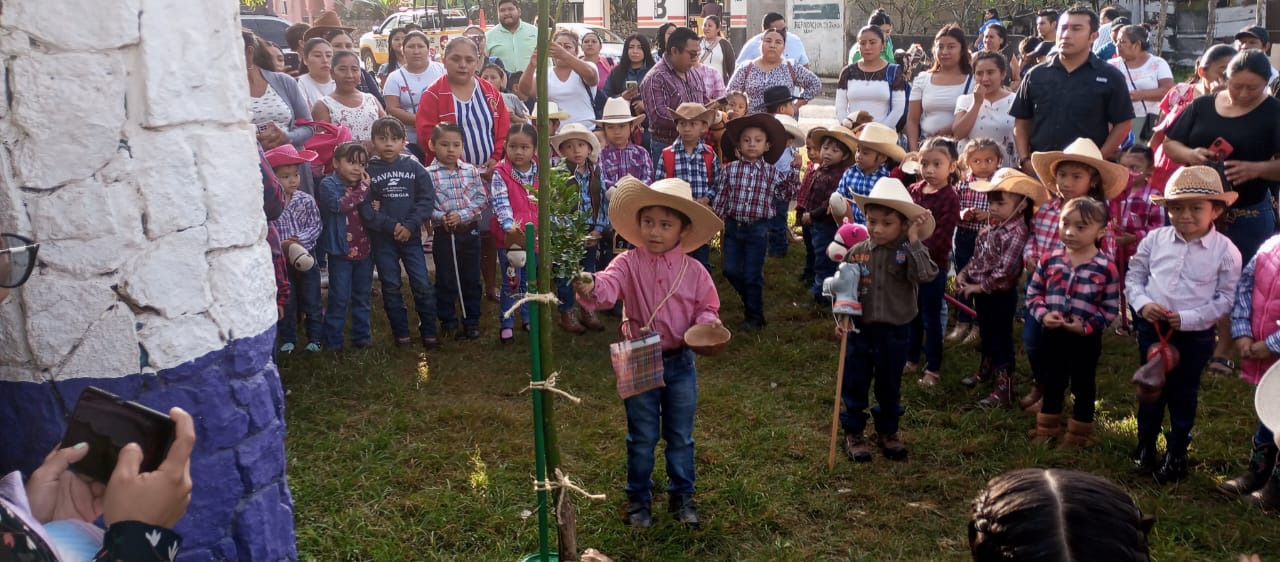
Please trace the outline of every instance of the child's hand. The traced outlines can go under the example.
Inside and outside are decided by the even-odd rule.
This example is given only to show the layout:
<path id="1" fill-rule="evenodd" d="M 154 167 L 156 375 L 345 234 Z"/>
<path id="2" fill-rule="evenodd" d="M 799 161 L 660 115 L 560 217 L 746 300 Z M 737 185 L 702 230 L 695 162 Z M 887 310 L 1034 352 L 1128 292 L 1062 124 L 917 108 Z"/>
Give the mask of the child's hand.
<path id="1" fill-rule="evenodd" d="M 1273 355 L 1272 351 L 1270 349 L 1266 344 L 1265 340 L 1260 340 L 1254 342 L 1250 347 L 1251 356 L 1255 359 L 1266 359 Z"/>
<path id="2" fill-rule="evenodd" d="M 589 297 L 594 290 L 594 281 L 591 274 L 584 273 L 574 278 L 572 285 L 577 294 L 583 297 Z"/>
<path id="3" fill-rule="evenodd" d="M 398 242 L 405 242 L 409 240 L 411 234 L 410 230 L 401 224 L 397 224 L 393 232 L 393 238 Z"/>
<path id="4" fill-rule="evenodd" d="M 710 198 L 708 197 L 701 197 L 696 199 L 696 201 L 704 205 L 709 207 L 711 202 Z"/>
<path id="5" fill-rule="evenodd" d="M 1162 307 L 1153 303 L 1142 306 L 1139 312 L 1140 316 L 1149 322 L 1155 324 L 1167 319 L 1166 310 Z"/>
<path id="6" fill-rule="evenodd" d="M 1180 313 L 1170 310 L 1165 310 L 1165 321 L 1170 325 L 1172 329 L 1176 330 L 1180 329 L 1181 323 Z"/>
<path id="7" fill-rule="evenodd" d="M 1067 319 L 1062 323 L 1061 328 L 1073 333 L 1080 335 L 1085 335 L 1085 325 L 1081 320 L 1073 315 Z"/>
<path id="8" fill-rule="evenodd" d="M 851 322 L 847 319 L 843 318 L 837 322 L 834 332 L 837 337 L 844 338 L 851 332 Z"/>
<path id="9" fill-rule="evenodd" d="M 1236 348 L 1242 358 L 1252 358 L 1252 345 L 1254 344 L 1254 340 L 1250 337 L 1242 337 L 1234 340 Z"/>
<path id="10" fill-rule="evenodd" d="M 1063 315 L 1059 312 L 1054 311 L 1046 314 L 1041 321 L 1043 327 L 1051 329 L 1055 329 L 1063 326 L 1065 322 Z"/>
<path id="11" fill-rule="evenodd" d="M 361 177 L 361 181 L 360 179 L 362 189 L 367 189 L 370 183 L 371 183 L 371 179 L 367 172 L 368 171 L 363 171 Z"/>
<path id="12" fill-rule="evenodd" d="M 975 295 L 983 292 L 980 285 L 976 284 L 966 284 L 962 289 L 963 294 L 967 297 L 971 297 Z"/>
<path id="13" fill-rule="evenodd" d="M 932 215 L 931 211 L 926 211 L 922 213 L 909 221 L 907 232 L 908 238 L 910 242 L 919 242 L 921 239 L 921 231 L 924 225 Z"/>
<path id="14" fill-rule="evenodd" d="M 457 226 L 461 223 L 460 219 L 460 215 L 455 211 L 451 211 L 445 214 L 443 222 L 444 227 L 451 229 Z"/>

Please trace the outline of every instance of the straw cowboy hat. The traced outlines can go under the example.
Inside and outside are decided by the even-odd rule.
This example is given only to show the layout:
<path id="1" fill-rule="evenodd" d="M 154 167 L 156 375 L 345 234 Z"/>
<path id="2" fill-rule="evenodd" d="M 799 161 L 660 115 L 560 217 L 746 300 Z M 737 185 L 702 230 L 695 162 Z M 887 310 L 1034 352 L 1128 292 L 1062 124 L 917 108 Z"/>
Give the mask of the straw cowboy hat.
<path id="1" fill-rule="evenodd" d="M 319 156 L 315 151 L 307 150 L 298 151 L 293 145 L 287 143 L 264 152 L 268 163 L 272 168 L 283 166 L 300 164 L 313 161 Z"/>
<path id="2" fill-rule="evenodd" d="M 825 139 L 830 138 L 840 143 L 849 149 L 849 154 L 844 161 L 847 163 L 852 162 L 857 149 L 858 141 L 852 130 L 841 125 L 837 125 L 827 129 L 817 129 L 816 137 L 819 147 L 823 143 Z M 815 160 L 818 155 L 810 155 L 810 160 Z"/>
<path id="3" fill-rule="evenodd" d="M 1058 166 L 1063 162 L 1076 162 L 1095 168 L 1100 174 L 1105 199 L 1109 200 L 1117 196 L 1127 187 L 1129 180 L 1128 170 L 1123 166 L 1107 161 L 1092 140 L 1085 138 L 1078 138 L 1062 151 L 1034 152 L 1031 157 L 1032 167 L 1040 179 L 1051 192 L 1059 193 L 1055 176 Z"/>
<path id="4" fill-rule="evenodd" d="M 1167 183 L 1164 195 L 1151 194 L 1151 201 L 1158 205 L 1163 205 L 1169 201 L 1192 200 L 1214 200 L 1223 202 L 1227 207 L 1233 206 L 1239 196 L 1237 192 L 1224 192 L 1220 176 L 1215 169 L 1205 166 L 1188 166 L 1179 169 L 1174 172 Z"/>
<path id="5" fill-rule="evenodd" d="M 891 208 L 906 216 L 908 220 L 912 220 L 920 215 L 929 212 L 923 207 L 914 203 L 905 185 L 899 179 L 886 177 L 877 180 L 869 194 L 865 196 L 853 194 L 854 201 L 865 213 L 867 204 L 875 204 Z M 931 236 L 936 227 L 936 220 L 930 214 L 920 232 L 920 239 L 924 240 Z"/>
<path id="6" fill-rule="evenodd" d="M 547 116 L 549 120 L 566 120 L 571 116 L 566 112 L 560 109 L 556 103 L 552 101 L 547 101 Z M 531 113 L 531 120 L 537 121 L 538 116 L 536 104 Z"/>
<path id="7" fill-rule="evenodd" d="M 585 141 L 589 146 L 591 151 L 588 158 L 592 161 L 597 161 L 601 148 L 598 137 L 590 130 L 580 123 L 571 123 L 561 127 L 556 135 L 551 136 L 549 140 L 552 147 L 554 147 L 560 153 L 560 147 L 564 142 L 575 139 Z"/>
<path id="8" fill-rule="evenodd" d="M 332 30 L 341 30 L 348 34 L 354 31 L 354 27 L 343 26 L 337 13 L 333 11 L 323 11 L 304 34 L 304 41 L 309 40 L 313 38 L 320 37 Z"/>
<path id="9" fill-rule="evenodd" d="M 1013 168 L 1000 168 L 993 175 L 990 181 L 974 181 L 968 186 L 976 192 L 987 193 L 994 191 L 1000 191 L 1014 193 L 1025 196 L 1031 200 L 1031 207 L 1033 211 L 1049 199 L 1050 195 L 1047 188 L 1040 182 L 1031 176 Z"/>
<path id="10" fill-rule="evenodd" d="M 794 117 L 783 114 L 774 114 L 774 116 L 783 126 L 787 133 L 791 135 L 795 142 L 800 143 L 804 143 L 806 139 L 806 134 L 800 127 L 798 122 Z"/>
<path id="11" fill-rule="evenodd" d="M 609 98 L 603 108 L 601 119 L 594 119 L 593 122 L 600 125 L 611 124 L 634 124 L 645 118 L 644 115 L 632 115 L 629 102 L 621 97 Z"/>
<path id="12" fill-rule="evenodd" d="M 738 159 L 736 148 L 743 131 L 748 128 L 758 128 L 764 131 L 769 143 L 769 148 L 763 155 L 763 159 L 770 164 L 776 163 L 790 143 L 790 135 L 780 121 L 765 113 L 755 113 L 728 122 L 724 134 L 721 139 L 721 150 L 731 163 Z"/>
<path id="13" fill-rule="evenodd" d="M 1280 363 L 1275 363 L 1268 369 L 1256 387 L 1254 402 L 1256 412 L 1260 421 L 1268 428 L 1280 428 L 1280 374 Z"/>
<path id="14" fill-rule="evenodd" d="M 688 120 L 700 120 L 712 125 L 718 123 L 718 112 L 713 108 L 709 108 L 701 104 L 692 102 L 686 102 L 679 105 L 676 109 L 672 111 L 672 117 L 673 121 L 677 121 L 681 119 Z"/>
<path id="15" fill-rule="evenodd" d="M 889 159 L 901 162 L 906 156 L 906 152 L 898 143 L 898 133 L 891 127 L 875 122 L 869 122 L 853 130 L 858 143 L 872 150 L 886 155 Z"/>
<path id="16" fill-rule="evenodd" d="M 682 243 L 682 248 L 685 253 L 691 252 L 708 243 L 723 227 L 723 222 L 709 207 L 693 200 L 690 184 L 678 178 L 658 180 L 649 186 L 627 174 L 610 191 L 610 205 L 609 216 L 611 224 L 618 234 L 636 246 L 641 246 L 643 242 L 638 217 L 639 210 L 651 206 L 664 206 L 680 212 L 690 219 L 691 223 Z"/>

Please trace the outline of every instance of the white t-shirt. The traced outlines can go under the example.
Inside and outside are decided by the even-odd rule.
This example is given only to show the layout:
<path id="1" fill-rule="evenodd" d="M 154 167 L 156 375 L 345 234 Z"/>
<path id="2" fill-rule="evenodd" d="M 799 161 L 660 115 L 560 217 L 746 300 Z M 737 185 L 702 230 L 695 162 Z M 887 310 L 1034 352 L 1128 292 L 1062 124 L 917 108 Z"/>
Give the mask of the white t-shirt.
<path id="1" fill-rule="evenodd" d="M 967 138 L 961 141 L 961 150 L 970 138 L 989 138 L 999 144 L 1003 152 L 1002 167 L 1016 167 L 1017 163 L 1016 147 L 1013 136 L 1015 119 L 1009 112 L 1016 97 L 1012 92 L 1004 97 L 993 102 L 984 99 L 978 109 L 977 119 Z M 974 104 L 974 94 L 965 94 L 956 99 L 955 115 L 970 111 Z"/>
<path id="2" fill-rule="evenodd" d="M 724 53 L 722 48 L 718 39 L 713 40 L 709 46 L 705 37 L 701 43 L 702 54 L 700 60 L 702 64 L 718 70 L 723 74 L 723 65 Z"/>
<path id="3" fill-rule="evenodd" d="M 389 74 L 383 88 L 383 97 L 398 96 L 400 108 L 415 115 L 424 90 L 448 72 L 440 62 L 431 61 L 423 72 L 419 73 L 410 72 L 406 67 L 402 66 Z M 411 127 L 406 127 L 407 141 L 411 143 L 417 143 L 416 131 Z"/>
<path id="4" fill-rule="evenodd" d="M 932 83 L 933 72 L 925 71 L 919 74 L 913 83 L 909 101 L 922 101 L 919 139 L 923 140 L 933 135 L 938 131 L 953 124 L 957 98 L 971 90 L 973 86 L 972 76 L 966 77 L 965 81 L 955 85 L 936 85 Z"/>
<path id="5" fill-rule="evenodd" d="M 300 89 L 306 101 L 308 108 L 313 108 L 320 99 L 334 92 L 336 88 L 336 83 L 332 79 L 326 83 L 318 83 L 311 78 L 309 74 L 303 74 L 297 78 Z"/>
<path id="6" fill-rule="evenodd" d="M 1168 64 L 1163 58 L 1148 54 L 1148 60 L 1139 67 L 1135 68 L 1127 67 L 1123 59 L 1118 57 L 1107 62 L 1119 69 L 1125 77 L 1125 82 L 1130 92 L 1138 90 L 1148 90 L 1157 88 L 1160 79 L 1173 79 L 1173 75 Z M 1140 118 L 1150 113 L 1158 113 L 1159 101 L 1137 101 L 1132 103 L 1135 117 Z"/>
<path id="7" fill-rule="evenodd" d="M 567 80 L 561 81 L 555 73 L 555 69 L 549 66 L 547 83 L 548 93 L 548 100 L 556 103 L 561 110 L 569 113 L 569 119 L 562 121 L 561 126 L 573 123 L 583 124 L 588 130 L 595 130 L 596 124 L 592 121 L 595 117 L 593 102 L 595 88 L 587 86 L 580 76 L 575 71 L 570 70 Z"/>

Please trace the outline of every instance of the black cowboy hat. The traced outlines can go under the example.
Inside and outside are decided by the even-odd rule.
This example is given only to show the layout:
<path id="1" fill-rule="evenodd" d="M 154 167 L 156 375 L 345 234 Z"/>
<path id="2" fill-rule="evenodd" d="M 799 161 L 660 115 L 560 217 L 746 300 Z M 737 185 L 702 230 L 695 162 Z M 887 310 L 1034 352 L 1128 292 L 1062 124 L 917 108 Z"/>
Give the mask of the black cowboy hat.
<path id="1" fill-rule="evenodd" d="M 729 121 L 726 125 L 726 129 L 721 139 L 722 151 L 730 162 L 738 159 L 736 148 L 743 131 L 748 128 L 761 128 L 765 133 L 769 142 L 769 149 L 761 157 L 770 164 L 776 163 L 791 142 L 792 136 L 788 133 L 783 124 L 771 115 L 766 113 L 756 113 Z"/>
<path id="2" fill-rule="evenodd" d="M 793 94 L 789 87 L 779 85 L 769 87 L 763 92 L 762 99 L 763 106 L 767 108 L 779 104 L 797 99 Z"/>

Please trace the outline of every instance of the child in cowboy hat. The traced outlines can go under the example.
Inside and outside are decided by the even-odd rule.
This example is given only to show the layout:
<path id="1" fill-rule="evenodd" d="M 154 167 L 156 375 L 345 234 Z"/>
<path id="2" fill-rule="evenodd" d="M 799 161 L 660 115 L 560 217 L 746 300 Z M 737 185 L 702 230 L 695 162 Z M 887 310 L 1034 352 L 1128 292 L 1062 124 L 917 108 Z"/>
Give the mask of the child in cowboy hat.
<path id="1" fill-rule="evenodd" d="M 744 330 L 753 331 L 765 326 L 763 295 L 763 269 L 767 238 L 768 220 L 776 213 L 775 200 L 791 198 L 798 188 L 798 175 L 794 169 L 784 172 L 774 166 L 792 138 L 777 120 L 768 114 L 758 113 L 729 122 L 722 143 L 723 150 L 735 158 L 724 169 L 713 205 L 716 214 L 726 221 L 723 238 L 724 273 L 742 299 L 744 306 Z"/>
<path id="2" fill-rule="evenodd" d="M 1153 230 L 1140 242 L 1126 276 L 1126 292 L 1129 303 L 1138 313 L 1134 320 L 1140 356 L 1145 358 L 1149 347 L 1164 339 L 1180 353 L 1180 362 L 1166 374 L 1166 382 L 1157 400 L 1139 405 L 1137 418 L 1138 446 L 1133 459 L 1141 469 L 1153 469 L 1157 483 L 1177 482 L 1187 477 L 1187 451 L 1195 419 L 1201 374 L 1214 350 L 1216 321 L 1231 311 L 1241 273 L 1241 254 L 1232 242 L 1214 228 L 1214 220 L 1236 201 L 1237 193 L 1224 191 L 1219 174 L 1206 166 L 1189 166 L 1176 171 L 1166 186 L 1165 195 L 1152 197 L 1153 202 L 1167 209 L 1171 225 Z M 1167 406 L 1170 418 L 1170 430 L 1166 435 L 1166 455 L 1157 469 L 1156 442 Z"/>
<path id="3" fill-rule="evenodd" d="M 660 435 L 666 442 L 669 510 L 678 522 L 698 526 L 699 518 L 692 498 L 694 491 L 694 451 L 692 434 L 697 398 L 697 377 L 693 354 L 684 342 L 684 333 L 696 324 L 719 324 L 719 298 L 711 275 L 687 254 L 708 242 L 724 225 L 707 206 L 694 200 L 689 184 L 679 179 L 661 179 L 649 187 L 631 177 L 621 179 L 612 192 L 611 220 L 620 235 L 635 245 L 587 282 L 573 281 L 580 302 L 586 309 L 605 309 L 622 299 L 632 334 L 639 334 L 644 321 L 661 337 L 665 386 L 623 400 L 627 416 L 627 524 L 643 528 L 651 525 L 652 472 L 654 467 L 654 451 Z"/>
<path id="4" fill-rule="evenodd" d="M 901 381 L 907 356 L 910 325 L 917 312 L 917 286 L 933 279 L 939 271 L 922 242 L 934 232 L 935 222 L 928 210 L 914 203 L 906 187 L 897 179 L 881 178 L 867 195 L 855 194 L 854 198 L 865 214 L 870 238 L 852 247 L 845 260 L 861 267 L 859 299 L 863 306 L 863 316 L 853 318 L 855 330 L 837 327 L 837 335 L 848 338 L 843 377 L 841 423 L 845 431 L 845 452 L 852 461 L 867 462 L 872 458 L 870 444 L 864 435 L 870 391 L 873 379 L 877 405 L 871 409 L 876 431 L 876 443 L 890 460 L 904 460 L 909 452 L 898 436 L 899 420 L 904 410 L 900 403 Z"/>
<path id="5" fill-rule="evenodd" d="M 890 168 L 906 158 L 906 152 L 898 144 L 898 133 L 888 126 L 873 122 L 869 122 L 854 130 L 858 142 L 854 157 L 855 166 L 849 166 L 836 191 L 848 200 L 855 195 L 867 195 L 880 178 L 890 177 Z M 866 220 L 862 209 L 853 205 L 852 210 L 854 222 L 866 225 Z"/>
<path id="6" fill-rule="evenodd" d="M 1273 236 L 1263 244 L 1243 269 L 1235 294 L 1235 302 L 1231 312 L 1231 335 L 1242 358 L 1240 376 L 1247 382 L 1258 385 L 1265 372 L 1270 377 L 1280 353 L 1280 282 L 1280 236 Z M 1219 485 L 1219 490 L 1230 495 L 1243 495 L 1253 492 L 1257 502 L 1270 511 L 1280 507 L 1280 480 L 1271 476 L 1276 465 L 1277 451 L 1275 436 L 1267 424 L 1260 420 L 1254 435 L 1248 470 L 1242 475 Z M 1258 393 L 1262 394 L 1263 389 L 1259 386 Z"/>
<path id="7" fill-rule="evenodd" d="M 825 250 L 834 238 L 843 218 L 832 214 L 828 204 L 847 168 L 852 165 L 857 142 L 851 130 L 838 126 L 822 129 L 815 139 L 819 148 L 811 155 L 817 165 L 806 177 L 807 190 L 803 198 L 797 200 L 797 221 L 807 230 L 806 247 L 806 260 L 812 259 L 814 281 L 810 289 L 814 301 L 821 304 L 829 303 L 822 293 L 823 281 L 836 273 L 837 264 L 827 257 Z"/>
<path id="8" fill-rule="evenodd" d="M 606 144 L 600 149 L 599 162 L 602 176 L 605 180 L 605 185 L 612 186 L 621 178 L 630 175 L 647 184 L 653 182 L 653 164 L 649 151 L 631 142 L 633 132 L 644 118 L 644 115 L 632 116 L 629 101 L 619 97 L 609 99 L 602 110 L 602 118 L 593 120 L 603 132 Z"/>
<path id="9" fill-rule="evenodd" d="M 609 200 L 598 163 L 601 148 L 597 136 L 580 123 L 570 123 L 549 139 L 551 146 L 561 154 L 562 160 L 554 169 L 567 174 L 579 187 L 580 211 L 588 216 L 587 222 L 590 229 L 584 250 L 583 271 L 589 273 L 604 265 L 601 261 L 606 250 L 602 240 L 610 241 L 612 229 L 608 220 Z M 559 310 L 560 314 L 559 326 L 572 334 L 583 334 L 587 329 L 602 331 L 605 327 L 594 311 L 583 310 L 580 314 L 575 305 L 573 291 L 567 280 L 561 279 L 558 283 Z"/>
<path id="10" fill-rule="evenodd" d="M 301 183 L 301 164 L 312 162 L 318 155 L 310 150 L 299 151 L 292 145 L 287 143 L 265 152 L 267 162 L 272 168 L 284 192 L 285 206 L 282 213 L 273 223 L 281 240 L 297 242 L 309 253 L 313 254 L 323 228 L 318 205 L 312 196 L 298 189 Z M 284 354 L 291 353 L 295 349 L 297 338 L 297 314 L 300 307 L 305 323 L 308 340 L 307 351 L 316 352 L 320 350 L 323 317 L 321 306 L 320 268 L 312 267 L 304 271 L 291 267 L 288 273 L 292 289 L 286 302 L 284 312 L 278 324 L 278 333 L 282 343 L 278 351 Z"/>
<path id="11" fill-rule="evenodd" d="M 1012 374 L 1016 359 L 1013 337 L 1013 320 L 1016 312 L 1018 295 L 1017 287 L 1023 271 L 1020 253 L 1029 236 L 1028 224 L 1037 207 L 1049 198 L 1048 190 L 1034 178 L 1012 168 L 1000 168 L 992 175 L 989 181 L 970 181 L 969 188 L 982 195 L 988 206 L 986 212 L 992 222 L 977 235 L 974 256 L 958 274 L 955 283 L 958 293 L 971 298 L 978 313 L 977 329 L 981 339 L 981 360 L 978 372 L 962 380 L 962 384 L 971 388 L 994 379 L 994 390 L 979 403 L 985 407 L 1007 406 L 1012 404 L 1013 383 Z"/>
<path id="12" fill-rule="evenodd" d="M 1034 271 L 1043 258 L 1060 247 L 1060 219 L 1065 202 L 1078 197 L 1088 197 L 1103 203 L 1120 195 L 1128 184 L 1129 176 L 1127 169 L 1120 165 L 1105 160 L 1091 139 L 1079 138 L 1061 151 L 1035 152 L 1031 158 L 1033 168 L 1040 180 L 1051 193 L 1050 200 L 1041 206 L 1033 216 L 1029 240 L 1023 252 L 1023 260 L 1028 271 Z M 1027 313 L 1024 318 L 1023 343 L 1028 359 L 1034 363 L 1039 346 L 1041 327 Z M 1031 391 L 1019 401 L 1020 406 L 1032 413 L 1038 411 L 1043 387 L 1037 380 Z M 1104 229 L 1101 251 L 1105 255 L 1113 258 L 1115 245 L 1111 229 Z"/>
<path id="13" fill-rule="evenodd" d="M 679 105 L 672 113 L 676 126 L 678 137 L 671 145 L 663 149 L 660 158 L 656 178 L 678 178 L 690 184 L 694 200 L 710 207 L 716 195 L 715 189 L 722 173 L 720 160 L 713 148 L 704 141 L 708 128 L 716 122 L 718 115 L 717 111 L 697 103 L 687 102 Z M 706 243 L 691 254 L 709 271 L 711 267 L 709 262 L 710 246 Z"/>

